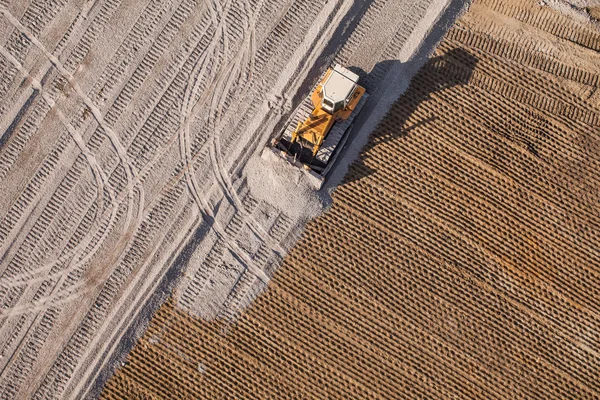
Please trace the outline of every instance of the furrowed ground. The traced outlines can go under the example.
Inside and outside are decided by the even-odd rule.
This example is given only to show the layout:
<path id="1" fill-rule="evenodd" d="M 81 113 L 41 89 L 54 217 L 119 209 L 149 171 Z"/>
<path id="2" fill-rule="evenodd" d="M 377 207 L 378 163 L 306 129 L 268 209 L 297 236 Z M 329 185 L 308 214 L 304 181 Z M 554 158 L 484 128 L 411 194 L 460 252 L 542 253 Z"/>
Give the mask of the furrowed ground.
<path id="1" fill-rule="evenodd" d="M 310 223 L 265 291 L 235 323 L 192 318 L 167 301 L 154 316 L 147 331 L 105 387 L 104 399 L 139 398 L 366 398 L 600 399 L 600 197 L 598 173 L 600 162 L 600 31 L 532 1 L 480 0 L 458 22 L 371 137 L 370 142 L 335 193 L 332 209 Z"/>

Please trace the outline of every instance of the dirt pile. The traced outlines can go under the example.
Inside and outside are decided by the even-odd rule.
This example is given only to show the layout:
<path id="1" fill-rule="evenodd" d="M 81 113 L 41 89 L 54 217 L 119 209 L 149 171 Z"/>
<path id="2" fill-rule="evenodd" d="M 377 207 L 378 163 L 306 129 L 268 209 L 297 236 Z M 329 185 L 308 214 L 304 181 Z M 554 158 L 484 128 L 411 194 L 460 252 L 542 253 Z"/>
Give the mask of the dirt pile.
<path id="1" fill-rule="evenodd" d="M 299 243 L 293 248 L 263 294 L 235 321 L 195 319 L 176 309 L 173 300 L 162 306 L 128 360 L 106 385 L 103 399 L 137 398 L 427 398 L 538 399 L 599 398 L 600 356 L 599 278 L 600 186 L 597 171 L 600 164 L 599 31 L 536 2 L 481 0 L 455 26 L 376 131 L 336 192 L 331 211 L 309 223 Z"/>

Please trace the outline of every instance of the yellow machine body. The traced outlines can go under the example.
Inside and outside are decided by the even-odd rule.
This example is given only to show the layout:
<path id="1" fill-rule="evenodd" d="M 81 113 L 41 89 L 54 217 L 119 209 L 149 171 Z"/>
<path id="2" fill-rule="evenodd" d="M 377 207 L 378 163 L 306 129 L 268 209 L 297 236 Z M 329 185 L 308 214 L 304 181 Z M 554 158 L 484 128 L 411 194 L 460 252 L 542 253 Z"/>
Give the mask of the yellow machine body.
<path id="1" fill-rule="evenodd" d="M 347 75 L 353 74 L 344 68 L 337 66 L 334 68 L 330 68 L 324 77 L 315 89 L 311 95 L 311 100 L 314 108 L 309 116 L 304 122 L 300 122 L 292 134 L 291 143 L 299 141 L 311 144 L 313 156 L 316 155 L 335 122 L 340 122 L 349 118 L 349 117 L 365 92 L 365 88 L 357 84 L 356 80 L 352 80 L 342 75 L 345 70 Z M 330 107 L 327 107 L 328 100 L 327 95 L 326 85 L 334 86 L 337 81 L 338 87 L 343 93 L 343 105 L 337 104 L 335 108 L 334 105 L 330 100 Z"/>

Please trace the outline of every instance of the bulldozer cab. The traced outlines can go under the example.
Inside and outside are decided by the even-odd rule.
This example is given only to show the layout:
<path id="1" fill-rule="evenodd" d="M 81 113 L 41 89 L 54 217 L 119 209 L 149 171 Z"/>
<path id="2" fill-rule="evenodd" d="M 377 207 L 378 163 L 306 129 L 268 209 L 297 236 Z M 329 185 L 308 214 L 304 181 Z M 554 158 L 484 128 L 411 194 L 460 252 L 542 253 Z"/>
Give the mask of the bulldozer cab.
<path id="1" fill-rule="evenodd" d="M 338 64 L 329 69 L 314 88 L 310 94 L 298 107 L 288 121 L 285 127 L 277 137 L 273 139 L 270 146 L 271 150 L 308 174 L 317 188 L 320 187 L 326 175 L 339 153 L 337 149 L 341 149 L 348 138 L 348 133 L 355 117 L 364 104 L 367 97 L 364 87 L 358 84 L 359 76 Z"/>
<path id="2" fill-rule="evenodd" d="M 332 102 L 331 100 L 324 97 L 323 96 L 322 104 L 322 108 L 329 113 L 332 114 L 340 109 L 342 109 L 343 104 L 341 102 L 337 103 L 338 104 Z"/>
<path id="3" fill-rule="evenodd" d="M 328 113 L 332 115 L 340 111 L 344 110 L 352 98 L 356 88 L 358 80 L 358 75 L 339 65 L 336 65 L 331 72 L 323 84 L 322 89 L 322 97 L 321 108 Z"/>

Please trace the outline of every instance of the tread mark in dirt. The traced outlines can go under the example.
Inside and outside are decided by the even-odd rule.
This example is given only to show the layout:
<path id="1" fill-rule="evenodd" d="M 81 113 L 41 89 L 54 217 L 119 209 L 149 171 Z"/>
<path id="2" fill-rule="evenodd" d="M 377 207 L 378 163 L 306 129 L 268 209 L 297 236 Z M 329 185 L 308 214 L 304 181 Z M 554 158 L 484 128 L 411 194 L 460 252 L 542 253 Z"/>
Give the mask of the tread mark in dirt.
<path id="1" fill-rule="evenodd" d="M 115 204 L 115 192 L 110 186 L 106 175 L 99 165 L 94 155 L 85 144 L 81 136 L 71 125 L 60 109 L 56 107 L 55 101 L 44 93 L 41 83 L 26 70 L 4 47 L 0 45 L 0 53 L 10 61 L 25 76 L 30 80 L 32 87 L 40 92 L 42 97 L 55 112 L 58 118 L 63 124 L 87 160 L 97 185 L 97 192 L 96 203 L 100 206 L 103 202 L 104 188 L 109 194 L 110 204 Z M 33 270 L 4 279 L 2 283 L 3 289 L 18 286 L 27 286 L 60 276 L 59 281 L 55 284 L 55 288 L 59 288 L 63 281 L 66 274 L 84 264 L 89 258 L 89 254 L 78 262 L 57 274 L 44 275 L 34 278 L 34 276 L 50 271 L 55 266 L 66 261 L 68 257 L 62 257 L 51 263 Z M 18 300 L 16 305 L 0 310 L 0 317 L 14 316 L 22 313 L 38 311 L 54 305 L 54 299 L 60 299 L 63 304 L 68 300 L 60 297 L 64 294 L 60 290 L 56 293 L 52 289 L 52 295 L 36 301 L 36 305 L 20 305 Z M 83 241 L 79 247 L 69 257 L 75 258 L 80 256 L 91 240 L 91 236 L 88 241 Z M 111 222 L 116 215 L 117 207 L 112 206 Z M 70 288 L 69 294 L 82 285 L 82 283 Z M 71 295 L 68 299 L 74 299 Z"/>
<path id="2" fill-rule="evenodd" d="M 182 106 L 180 121 L 180 150 L 186 164 L 191 167 L 185 171 L 186 181 L 193 197 L 200 210 L 214 219 L 214 214 L 206 200 L 200 193 L 191 158 L 191 151 L 189 130 L 190 120 L 198 113 L 192 111 L 191 100 L 195 97 L 210 59 L 206 55 L 214 52 L 214 46 L 204 53 L 203 58 L 199 60 L 191 75 L 193 82 L 188 83 Z M 218 117 L 219 112 L 216 108 L 223 96 L 229 92 L 232 81 L 240 71 L 240 65 L 245 59 L 253 60 L 253 55 L 248 53 L 252 50 L 252 39 L 253 35 L 249 29 L 248 20 L 246 20 L 242 50 L 238 51 L 235 56 L 217 75 L 210 88 L 206 89 L 203 94 L 193 107 L 193 109 L 198 109 L 208 101 L 211 95 L 208 123 L 213 123 L 214 119 Z M 224 170 L 218 145 L 218 136 L 213 128 L 208 140 L 211 144 L 209 151 L 213 163 L 219 171 L 214 170 L 214 179 L 230 202 L 234 202 L 238 210 L 245 215 L 249 215 L 232 187 L 223 177 L 229 175 Z M 214 221 L 213 227 L 218 235 L 235 254 L 243 258 L 245 262 L 251 269 L 258 271 L 259 269 L 252 266 L 252 261 L 238 247 L 236 243 L 228 240 L 224 229 L 218 221 Z M 225 11 L 217 9 L 215 20 L 221 20 L 216 31 L 217 39 L 224 35 L 224 54 L 227 54 L 226 18 L 224 14 L 227 10 L 228 2 Z M 246 222 L 255 230 L 257 225 L 253 219 Z M 263 274 L 258 273 L 262 280 L 267 282 L 268 278 Z M 268 236 L 265 231 L 261 236 L 266 240 Z M 225 82 L 225 90 L 219 90 L 224 82 Z M 214 44 L 218 42 L 214 37 L 211 43 Z M 217 117 L 212 116 L 216 113 Z"/>
<path id="3" fill-rule="evenodd" d="M 132 228 L 131 223 L 133 208 L 133 204 L 134 178 L 137 178 L 137 173 L 133 168 L 126 151 L 115 133 L 105 122 L 100 111 L 81 89 L 71 73 L 69 73 L 59 60 L 50 52 L 45 47 L 36 37 L 13 16 L 8 9 L 0 6 L 0 11 L 10 23 L 36 45 L 53 64 L 57 69 L 69 82 L 77 94 L 89 109 L 97 122 L 102 128 L 111 141 L 117 153 L 126 172 L 129 192 L 129 203 L 127 213 L 126 231 Z M 140 184 L 140 194 L 143 190 Z"/>

